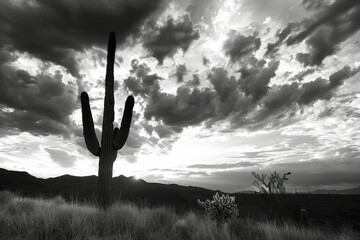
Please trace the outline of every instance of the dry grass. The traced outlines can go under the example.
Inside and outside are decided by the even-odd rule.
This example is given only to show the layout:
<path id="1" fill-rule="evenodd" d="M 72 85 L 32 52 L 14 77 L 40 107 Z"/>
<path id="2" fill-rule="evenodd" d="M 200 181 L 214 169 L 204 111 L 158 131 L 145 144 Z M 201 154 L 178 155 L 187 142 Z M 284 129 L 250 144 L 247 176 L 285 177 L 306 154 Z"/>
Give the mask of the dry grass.
<path id="1" fill-rule="evenodd" d="M 152 239 L 156 240 L 173 239 L 213 240 L 218 239 L 224 240 L 237 239 L 272 239 L 276 240 L 289 239 L 307 240 L 311 239 L 342 240 L 360 239 L 360 235 L 350 229 L 343 229 L 335 233 L 328 230 L 312 228 L 301 228 L 293 224 L 288 223 L 280 225 L 272 222 L 260 222 L 249 219 L 237 219 L 228 224 L 218 226 L 213 222 L 191 212 L 181 216 L 176 215 L 172 209 L 163 207 L 157 208 L 138 207 L 130 203 L 116 203 L 106 212 L 101 211 L 93 206 L 74 203 L 67 203 L 60 197 L 49 200 L 24 198 L 15 195 L 7 191 L 2 191 L 0 195 L 0 239 L 54 239 L 93 239 L 136 239 L 141 240 Z"/>

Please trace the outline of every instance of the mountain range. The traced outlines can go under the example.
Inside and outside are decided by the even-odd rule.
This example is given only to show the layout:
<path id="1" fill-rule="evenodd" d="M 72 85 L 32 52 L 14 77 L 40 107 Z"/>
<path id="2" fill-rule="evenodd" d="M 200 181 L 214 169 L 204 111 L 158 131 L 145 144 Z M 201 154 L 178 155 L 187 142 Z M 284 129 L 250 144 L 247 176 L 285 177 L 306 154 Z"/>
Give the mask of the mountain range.
<path id="1" fill-rule="evenodd" d="M 174 206 L 180 211 L 186 208 L 198 208 L 197 199 L 205 200 L 211 198 L 215 193 L 215 191 L 199 187 L 185 186 L 174 184 L 149 183 L 141 179 L 137 179 L 133 177 L 126 177 L 121 175 L 113 178 L 112 185 L 112 195 L 116 200 L 129 201 L 141 204 Z M 53 178 L 44 179 L 35 177 L 26 172 L 12 171 L 0 168 L 0 191 L 4 190 L 8 190 L 19 193 L 26 196 L 31 196 L 54 197 L 60 195 L 66 199 L 90 201 L 96 199 L 97 191 L 97 176 L 92 176 L 78 177 L 69 175 L 65 175 Z"/>
<path id="2" fill-rule="evenodd" d="M 145 206 L 149 207 L 158 206 L 166 206 L 172 208 L 176 213 L 181 214 L 191 211 L 200 213 L 203 213 L 203 208 L 197 203 L 197 199 L 204 200 L 212 198 L 216 191 L 198 187 L 186 186 L 171 184 L 149 183 L 143 180 L 132 177 L 126 177 L 121 175 L 113 178 L 112 185 L 112 191 L 113 201 L 131 202 L 140 206 Z M 97 187 L 97 176 L 92 176 L 78 177 L 69 175 L 65 175 L 53 178 L 44 179 L 35 177 L 26 172 L 12 171 L 0 168 L 0 191 L 5 190 L 9 190 L 22 196 L 52 198 L 60 195 L 66 199 L 72 201 L 96 203 Z M 312 216 L 313 221 L 322 224 L 331 224 L 335 226 L 347 223 L 360 231 L 360 188 L 343 190 L 317 190 L 310 194 L 306 193 L 291 194 L 287 194 L 286 197 L 291 205 L 291 209 L 297 212 L 304 207 Z M 239 193 L 232 193 L 231 196 L 235 196 L 239 211 L 241 216 L 265 219 L 269 210 L 270 203 L 268 198 L 262 194 L 256 194 L 252 190 Z"/>

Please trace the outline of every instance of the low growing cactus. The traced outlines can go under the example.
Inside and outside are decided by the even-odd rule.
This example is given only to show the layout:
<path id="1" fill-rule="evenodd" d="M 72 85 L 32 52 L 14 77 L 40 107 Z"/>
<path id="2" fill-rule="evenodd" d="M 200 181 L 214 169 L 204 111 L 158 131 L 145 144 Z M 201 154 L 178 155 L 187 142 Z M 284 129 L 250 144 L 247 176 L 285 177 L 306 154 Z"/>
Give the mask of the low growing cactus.
<path id="1" fill-rule="evenodd" d="M 235 202 L 235 196 L 231 196 L 222 194 L 222 196 L 219 195 L 219 193 L 216 193 L 211 201 L 208 199 L 204 202 L 200 201 L 199 199 L 197 200 L 199 205 L 203 207 L 205 210 L 204 216 L 210 215 L 210 217 L 218 223 L 222 223 L 229 222 L 230 219 L 239 215 L 237 204 Z"/>

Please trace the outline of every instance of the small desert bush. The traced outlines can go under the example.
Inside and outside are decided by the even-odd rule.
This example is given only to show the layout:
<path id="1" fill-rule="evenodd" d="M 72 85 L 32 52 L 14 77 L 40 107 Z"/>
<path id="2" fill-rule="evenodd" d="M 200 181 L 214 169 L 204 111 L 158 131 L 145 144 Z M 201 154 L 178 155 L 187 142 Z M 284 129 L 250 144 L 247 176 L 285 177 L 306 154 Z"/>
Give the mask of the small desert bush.
<path id="1" fill-rule="evenodd" d="M 274 239 L 278 240 L 287 239 L 305 240 L 310 239 L 332 240 L 339 239 L 343 240 L 360 239 L 360 234 L 350 229 L 343 229 L 337 232 L 333 232 L 329 230 L 318 229 L 314 227 L 300 228 L 291 223 L 279 224 L 268 221 L 258 221 L 248 218 L 233 218 L 228 223 L 218 224 L 209 218 L 189 212 L 183 215 L 177 215 L 171 208 L 163 207 L 154 208 L 144 207 L 139 207 L 131 203 L 115 203 L 106 211 L 100 210 L 94 206 L 64 201 L 59 197 L 51 200 L 25 198 L 17 196 L 8 192 L 0 192 L 0 239 L 21 239 L 34 240 L 49 239 L 53 240 L 80 239 L 102 240 L 106 239 L 137 240 L 161 240 L 170 239 L 179 240 L 183 239 L 200 240 L 205 239 L 209 240 L 256 239 Z"/>
<path id="2" fill-rule="evenodd" d="M 231 196 L 222 194 L 221 197 L 217 191 L 216 193 L 213 197 L 213 201 L 208 199 L 207 200 L 203 202 L 198 199 L 198 204 L 204 208 L 205 212 L 203 216 L 210 216 L 212 220 L 214 220 L 219 224 L 223 224 L 227 222 L 228 223 L 231 219 L 236 218 L 239 214 L 238 207 L 236 203 L 235 202 L 235 196 Z"/>

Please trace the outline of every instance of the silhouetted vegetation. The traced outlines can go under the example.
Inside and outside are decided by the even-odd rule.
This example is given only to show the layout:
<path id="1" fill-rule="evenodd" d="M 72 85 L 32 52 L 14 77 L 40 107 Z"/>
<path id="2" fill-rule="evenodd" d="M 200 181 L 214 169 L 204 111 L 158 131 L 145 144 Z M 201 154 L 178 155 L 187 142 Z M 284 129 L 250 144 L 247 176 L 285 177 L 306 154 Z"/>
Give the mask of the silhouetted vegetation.
<path id="1" fill-rule="evenodd" d="M 285 239 L 304 240 L 315 239 L 324 240 L 347 239 L 359 239 L 360 234 L 348 228 L 340 228 L 336 230 L 327 228 L 304 227 L 300 228 L 290 221 L 280 224 L 266 220 L 261 221 L 241 216 L 219 226 L 209 218 L 205 218 L 192 212 L 188 212 L 180 215 L 175 213 L 172 208 L 160 207 L 155 208 L 139 207 L 131 203 L 113 203 L 105 212 L 92 205 L 73 202 L 66 202 L 60 197 L 46 200 L 39 198 L 26 198 L 15 195 L 8 191 L 1 191 L 0 196 L 0 239 L 50 239 L 54 240 L 67 239 L 139 239 L 143 240 L 152 239 L 172 239 L 176 240 L 185 239 L 201 240 L 206 239 L 219 239 L 223 240 L 240 239 L 280 240 Z"/>
<path id="2" fill-rule="evenodd" d="M 237 217 L 239 215 L 238 208 L 237 204 L 235 202 L 235 198 L 236 197 L 223 194 L 220 196 L 218 192 L 213 196 L 213 201 L 208 199 L 204 202 L 200 201 L 199 199 L 197 200 L 199 205 L 203 207 L 205 210 L 204 216 L 208 215 L 219 224 L 223 223 L 228 222 L 233 218 Z"/>
<path id="3" fill-rule="evenodd" d="M 297 223 L 301 223 L 300 218 L 300 209 L 295 202 L 287 195 L 284 183 L 288 180 L 287 176 L 291 174 L 291 172 L 285 173 L 281 178 L 280 174 L 275 171 L 268 178 L 266 174 L 258 174 L 253 171 L 252 174 L 255 178 L 254 185 L 264 197 L 269 204 L 269 216 L 276 219 L 288 221 L 288 218 Z"/>
<path id="4" fill-rule="evenodd" d="M 134 99 L 131 95 L 126 99 L 125 107 L 120 129 L 116 127 L 115 129 L 113 128 L 114 114 L 114 63 L 116 44 L 115 34 L 110 32 L 108 47 L 107 66 L 105 82 L 105 92 L 104 107 L 101 142 L 101 148 L 95 133 L 94 125 L 90 107 L 88 94 L 86 92 L 82 92 L 81 96 L 82 116 L 84 135 L 86 145 L 89 151 L 95 156 L 99 156 L 98 193 L 98 202 L 101 207 L 105 209 L 110 205 L 110 187 L 112 178 L 113 164 L 117 156 L 117 151 L 123 147 L 129 134 L 129 129 L 131 124 L 133 105 L 134 107 Z"/>
<path id="5" fill-rule="evenodd" d="M 176 214 L 183 215 L 190 211 L 202 215 L 204 209 L 198 204 L 197 199 L 212 199 L 216 192 L 211 190 L 198 187 L 184 186 L 172 184 L 149 183 L 142 180 L 136 180 L 130 177 L 119 176 L 113 178 L 111 188 L 113 195 L 112 201 L 120 201 L 130 202 L 140 207 L 146 206 L 151 207 L 167 206 L 173 209 Z M 54 178 L 45 179 L 37 178 L 25 172 L 8 171 L 0 168 L 0 191 L 7 189 L 20 194 L 22 196 L 39 197 L 51 199 L 60 195 L 69 202 L 90 203 L 95 206 L 96 204 L 97 182 L 97 176 L 78 177 L 67 175 Z M 360 195 L 320 194 L 296 193 L 298 194 L 287 193 L 286 196 L 291 203 L 296 203 L 297 208 L 297 218 L 300 218 L 300 209 L 306 209 L 311 221 L 312 227 L 325 227 L 338 228 L 341 226 L 348 226 L 360 231 Z M 252 219 L 256 221 L 274 221 L 281 222 L 271 214 L 273 210 L 267 199 L 264 195 L 260 194 L 235 193 L 231 195 L 236 197 L 235 202 L 237 204 L 240 217 Z M 293 221 L 291 218 L 286 217 L 282 222 Z M 220 196 L 224 192 L 219 192 Z M 296 220 L 298 224 L 300 220 Z"/>

